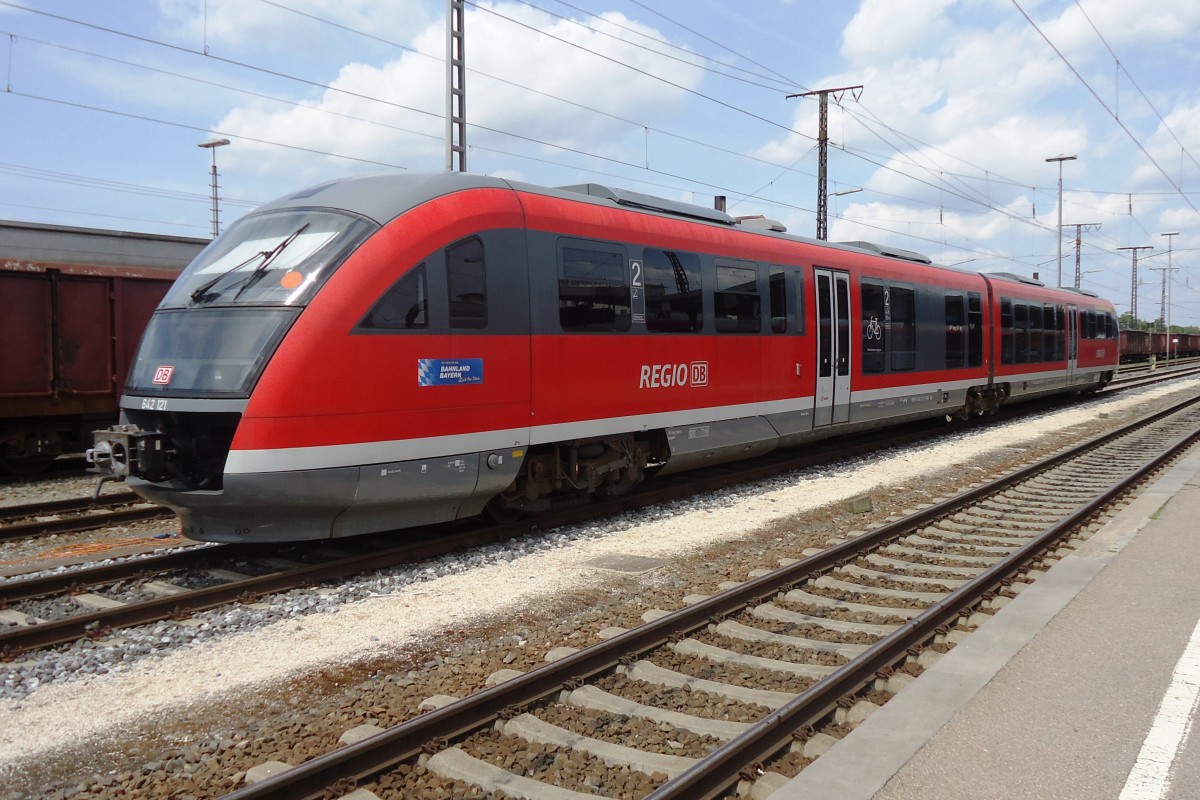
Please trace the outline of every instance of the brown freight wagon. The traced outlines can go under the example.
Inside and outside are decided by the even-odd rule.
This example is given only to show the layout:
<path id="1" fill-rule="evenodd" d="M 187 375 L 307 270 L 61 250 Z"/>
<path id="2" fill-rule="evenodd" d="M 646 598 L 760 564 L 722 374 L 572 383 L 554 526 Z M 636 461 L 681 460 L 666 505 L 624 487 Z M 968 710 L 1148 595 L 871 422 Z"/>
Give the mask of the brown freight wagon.
<path id="1" fill-rule="evenodd" d="M 91 444 L 91 430 L 116 422 L 118 398 L 144 328 L 152 312 L 180 271 L 209 241 L 204 239 L 0 221 L 0 386 L 0 471 L 30 472 L 40 468 L 62 453 L 80 452 Z"/>

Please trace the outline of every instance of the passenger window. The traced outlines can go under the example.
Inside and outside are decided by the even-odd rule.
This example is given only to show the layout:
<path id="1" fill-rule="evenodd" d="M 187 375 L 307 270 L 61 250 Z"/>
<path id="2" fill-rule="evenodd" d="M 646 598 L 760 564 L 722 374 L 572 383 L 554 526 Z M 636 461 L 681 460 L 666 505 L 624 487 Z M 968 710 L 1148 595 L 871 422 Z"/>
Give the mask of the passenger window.
<path id="1" fill-rule="evenodd" d="M 968 309 L 967 313 L 968 331 L 968 367 L 980 367 L 983 362 L 983 318 L 981 293 L 968 293 Z"/>
<path id="2" fill-rule="evenodd" d="M 1022 364 L 1028 362 L 1028 328 L 1029 324 L 1028 313 L 1028 306 L 1021 303 L 1014 303 L 1014 339 L 1015 363 Z"/>
<path id="3" fill-rule="evenodd" d="M 703 310 L 701 286 L 701 269 L 699 257 L 694 254 L 683 252 L 646 249 L 643 255 L 643 263 L 645 271 L 646 328 L 650 331 L 669 332 L 696 332 L 702 329 Z"/>
<path id="4" fill-rule="evenodd" d="M 831 281 L 827 275 L 818 275 L 817 280 L 818 332 L 818 377 L 831 377 L 833 373 L 832 365 L 833 351 L 833 305 L 831 301 Z"/>
<path id="5" fill-rule="evenodd" d="M 483 245 L 479 239 L 474 237 L 447 248 L 446 254 L 449 318 L 451 328 L 484 328 L 487 322 L 486 288 Z"/>
<path id="6" fill-rule="evenodd" d="M 960 368 L 965 366 L 966 360 L 965 342 L 966 334 L 966 325 L 963 295 L 946 295 L 945 300 L 945 335 L 946 339 L 945 364 L 946 368 Z"/>
<path id="7" fill-rule="evenodd" d="M 1015 363 L 1014 332 L 1013 304 L 1011 298 L 1001 298 L 1001 364 L 1008 365 Z"/>
<path id="8" fill-rule="evenodd" d="M 891 323 L 890 327 L 891 343 L 891 370 L 914 370 L 916 365 L 915 291 L 911 289 L 892 287 L 890 291 L 890 301 Z"/>
<path id="9" fill-rule="evenodd" d="M 714 295 L 716 330 L 722 332 L 759 333 L 761 329 L 761 300 L 757 291 L 757 269 L 751 265 L 743 266 L 724 265 L 719 263 L 716 266 L 716 285 Z"/>
<path id="10" fill-rule="evenodd" d="M 603 249 L 599 247 L 563 246 L 560 251 L 559 310 L 561 327 L 566 331 L 622 332 L 630 330 L 631 313 L 630 288 L 624 252 L 621 248 Z"/>
<path id="11" fill-rule="evenodd" d="M 838 318 L 838 345 L 839 349 L 836 365 L 836 375 L 841 376 L 848 376 L 850 369 L 850 339 L 851 335 L 849 317 L 850 317 L 849 280 L 845 277 L 838 277 L 835 281 L 835 293 L 837 298 Z"/>
<path id="12" fill-rule="evenodd" d="M 1062 361 L 1065 357 L 1065 352 L 1064 343 L 1067 325 L 1066 308 L 1059 304 L 1056 308 L 1056 326 L 1054 350 L 1054 361 Z"/>
<path id="13" fill-rule="evenodd" d="M 361 328 L 380 330 L 424 329 L 428 327 L 428 310 L 426 269 L 424 262 L 410 271 L 388 290 L 368 313 L 360 324 Z"/>
<path id="14" fill-rule="evenodd" d="M 1028 363 L 1036 363 L 1042 361 L 1043 317 L 1043 307 L 1039 304 L 1029 305 L 1029 348 Z"/>
<path id="15" fill-rule="evenodd" d="M 787 303 L 786 276 L 782 267 L 773 265 L 769 268 L 769 293 L 771 324 L 771 332 L 776 333 L 785 333 L 787 329 Z"/>
<path id="16" fill-rule="evenodd" d="M 867 373 L 881 373 L 885 371 L 885 355 L 887 324 L 885 307 L 886 289 L 882 286 L 862 282 L 861 286 L 862 326 L 862 372 Z"/>
<path id="17" fill-rule="evenodd" d="M 1050 305 L 1044 306 L 1043 323 L 1044 331 L 1042 343 L 1042 361 L 1046 362 L 1055 361 L 1055 356 L 1057 333 L 1056 311 L 1054 306 Z"/>

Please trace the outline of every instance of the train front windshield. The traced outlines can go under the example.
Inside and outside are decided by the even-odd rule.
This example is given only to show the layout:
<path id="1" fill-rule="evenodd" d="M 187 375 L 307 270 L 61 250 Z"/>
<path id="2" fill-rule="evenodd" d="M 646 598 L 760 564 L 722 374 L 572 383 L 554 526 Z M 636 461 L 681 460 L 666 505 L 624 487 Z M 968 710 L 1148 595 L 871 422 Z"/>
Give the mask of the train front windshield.
<path id="1" fill-rule="evenodd" d="M 287 329 L 323 282 L 378 225 L 363 218 L 326 210 L 289 209 L 244 217 L 202 252 L 180 276 L 154 314 L 146 330 L 125 389 L 140 395 L 203 397 L 246 397 Z"/>
<path id="2" fill-rule="evenodd" d="M 239 220 L 226 233 L 215 240 L 184 270 L 159 308 L 238 305 L 304 305 L 350 251 L 378 227 L 374 223 L 354 215 L 324 210 L 290 209 L 247 216 Z"/>

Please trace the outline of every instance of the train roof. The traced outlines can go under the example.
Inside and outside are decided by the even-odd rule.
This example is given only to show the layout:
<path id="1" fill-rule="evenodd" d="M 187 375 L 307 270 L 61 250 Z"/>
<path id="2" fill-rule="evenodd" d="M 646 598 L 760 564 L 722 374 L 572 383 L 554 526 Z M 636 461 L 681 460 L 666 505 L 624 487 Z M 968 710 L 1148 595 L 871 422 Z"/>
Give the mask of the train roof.
<path id="1" fill-rule="evenodd" d="M 505 180 L 467 173 L 444 172 L 440 173 L 403 173 L 353 177 L 335 180 L 302 189 L 288 194 L 259 207 L 253 213 L 287 208 L 324 207 L 342 209 L 362 215 L 380 224 L 385 224 L 401 214 L 428 200 L 458 191 L 480 188 L 513 189 L 512 184 Z"/>
<path id="2" fill-rule="evenodd" d="M 0 220 L 0 266 L 26 263 L 88 265 L 111 267 L 132 267 L 178 271 L 188 264 L 211 240 L 205 238 L 185 237 Z"/>
<path id="3" fill-rule="evenodd" d="M 782 224 L 761 216 L 734 217 L 722 210 L 593 183 L 570 185 L 553 188 L 468 173 L 443 172 L 439 173 L 398 173 L 340 179 L 297 191 L 262 206 L 254 213 L 291 207 L 327 207 L 343 209 L 365 216 L 381 224 L 428 200 L 458 191 L 481 188 L 506 189 L 601 204 L 610 204 L 662 216 L 683 218 L 724 228 L 781 237 L 822 247 L 869 254 L 975 276 L 982 273 L 950 266 L 936 265 L 928 256 L 909 250 L 865 241 L 831 242 L 790 234 Z M 1047 288 L 1043 283 L 1016 273 L 985 273 L 984 278 Z M 1093 292 L 1063 287 L 1062 291 L 1098 298 Z"/>
<path id="4" fill-rule="evenodd" d="M 1093 291 L 1075 287 L 1047 287 L 1045 283 L 1039 280 L 1009 272 L 981 273 L 989 280 L 1022 284 L 1055 292 L 1063 292 L 1107 303 L 1109 302 Z"/>
<path id="5" fill-rule="evenodd" d="M 296 191 L 260 207 L 253 213 L 299 207 L 326 207 L 342 209 L 362 215 L 383 224 L 425 201 L 457 191 L 480 188 L 500 188 L 603 204 L 609 203 L 639 211 L 670 217 L 679 217 L 724 227 L 771 235 L 785 235 L 786 228 L 780 223 L 758 215 L 735 217 L 717 209 L 593 183 L 570 185 L 553 188 L 467 173 L 444 172 L 440 173 L 401 173 L 339 179 Z M 785 238 L 837 249 L 860 251 L 922 264 L 932 264 L 928 257 L 915 252 L 866 242 L 833 243 L 787 234 Z"/>

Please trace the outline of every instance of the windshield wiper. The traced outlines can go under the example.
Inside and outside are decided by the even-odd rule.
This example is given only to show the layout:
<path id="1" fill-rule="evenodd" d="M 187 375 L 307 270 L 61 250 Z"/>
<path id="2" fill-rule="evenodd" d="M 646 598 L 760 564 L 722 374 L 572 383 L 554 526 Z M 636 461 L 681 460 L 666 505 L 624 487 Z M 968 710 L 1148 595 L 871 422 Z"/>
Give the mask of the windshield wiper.
<path id="1" fill-rule="evenodd" d="M 254 271 L 243 283 L 230 301 L 234 303 L 243 292 L 259 280 L 279 254 L 286 248 L 303 232 L 309 227 L 311 223 L 305 223 L 270 251 L 263 253 L 264 257 L 263 261 L 255 267 Z"/>
<path id="2" fill-rule="evenodd" d="M 301 233 L 308 228 L 311 223 L 305 223 L 270 250 L 256 252 L 248 258 L 216 276 L 191 292 L 190 297 L 193 303 L 203 303 L 215 298 L 217 294 L 210 294 L 211 290 L 229 275 L 240 270 L 254 261 L 261 258 L 261 262 L 243 284 L 233 299 L 234 301 L 251 284 L 257 281 L 272 261 Z"/>

